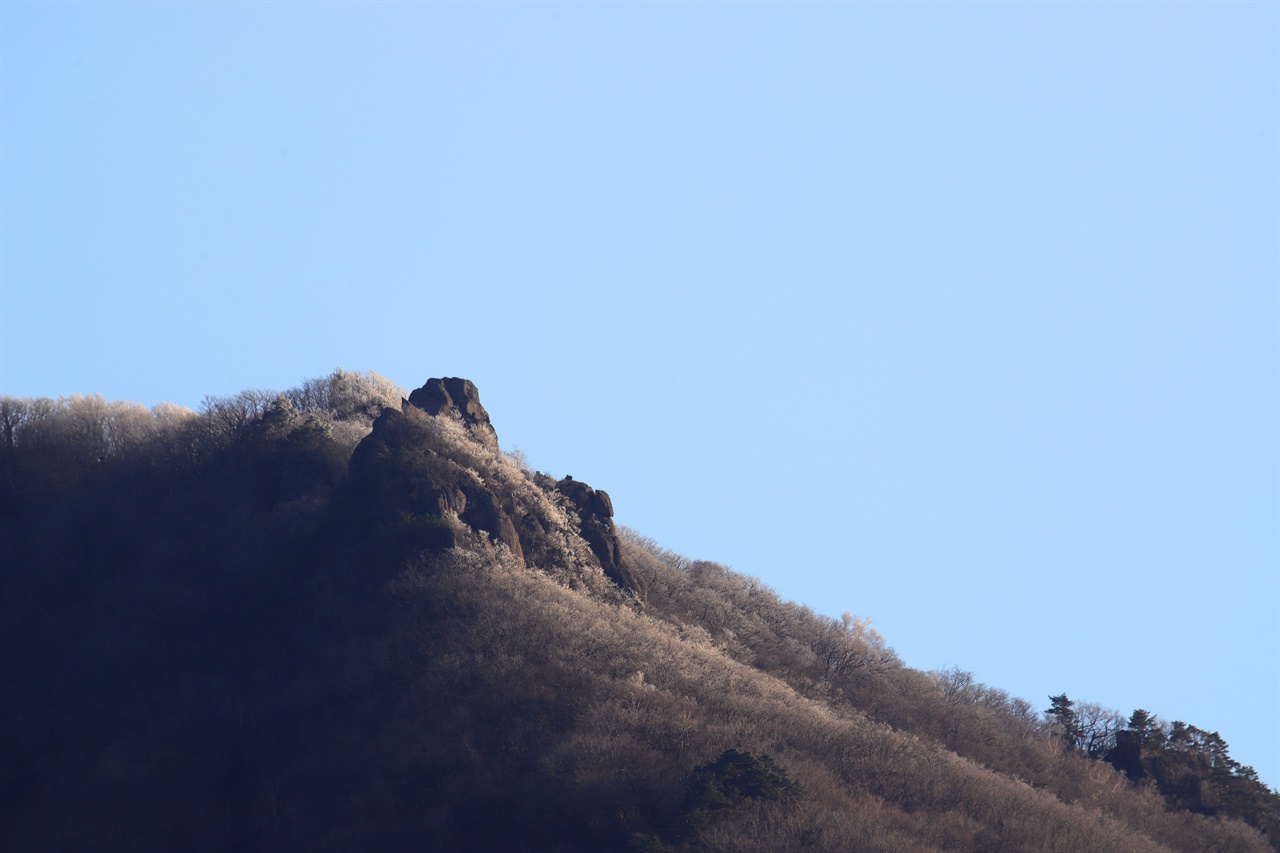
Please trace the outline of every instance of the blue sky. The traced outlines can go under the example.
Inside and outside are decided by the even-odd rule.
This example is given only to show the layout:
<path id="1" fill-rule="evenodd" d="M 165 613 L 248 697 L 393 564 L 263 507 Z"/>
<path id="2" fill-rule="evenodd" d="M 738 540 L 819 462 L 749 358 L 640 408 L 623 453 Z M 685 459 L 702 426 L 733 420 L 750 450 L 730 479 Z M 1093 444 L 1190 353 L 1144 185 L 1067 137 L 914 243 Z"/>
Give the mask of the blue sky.
<path id="1" fill-rule="evenodd" d="M 1270 785 L 1280 785 L 1280 88 L 1280 6 L 1274 3 L 780 4 L 36 3 L 0 2 L 0 391 L 23 396 L 100 392 L 110 398 L 197 405 L 205 395 L 290 386 L 338 367 L 375 370 L 410 388 L 441 374 L 473 378 L 507 448 L 521 447 L 536 467 L 609 490 L 620 520 L 685 555 L 728 563 L 821 612 L 868 615 L 912 667 L 959 666 L 1044 708 L 1051 692 L 1215 729 Z"/>

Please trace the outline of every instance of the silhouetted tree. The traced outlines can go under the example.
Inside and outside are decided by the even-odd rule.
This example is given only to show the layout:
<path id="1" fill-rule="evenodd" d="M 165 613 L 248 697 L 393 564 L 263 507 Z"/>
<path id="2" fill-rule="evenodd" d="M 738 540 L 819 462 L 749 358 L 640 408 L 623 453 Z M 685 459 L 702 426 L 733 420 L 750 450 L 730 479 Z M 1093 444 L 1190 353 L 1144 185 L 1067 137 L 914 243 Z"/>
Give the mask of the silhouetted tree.
<path id="1" fill-rule="evenodd" d="M 1081 740 L 1081 733 L 1077 719 L 1073 701 L 1065 693 L 1055 696 L 1050 696 L 1051 707 L 1044 712 L 1046 716 L 1053 724 L 1063 744 L 1068 748 L 1076 748 L 1080 746 Z"/>

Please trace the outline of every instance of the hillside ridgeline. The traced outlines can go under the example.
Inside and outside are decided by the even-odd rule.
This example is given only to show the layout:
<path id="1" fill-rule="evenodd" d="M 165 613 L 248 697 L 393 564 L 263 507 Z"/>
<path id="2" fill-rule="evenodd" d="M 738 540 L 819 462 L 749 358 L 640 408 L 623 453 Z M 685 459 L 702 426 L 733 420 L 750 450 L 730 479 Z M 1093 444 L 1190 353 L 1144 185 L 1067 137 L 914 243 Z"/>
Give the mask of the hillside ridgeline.
<path id="1" fill-rule="evenodd" d="M 1126 718 L 1097 705 L 1052 696 L 1046 712 L 957 670 L 922 672 L 905 666 L 865 619 L 824 617 L 719 564 L 681 557 L 614 523 L 611 496 L 576 479 L 535 473 L 504 452 L 472 382 L 434 378 L 408 395 L 377 374 L 339 371 L 281 394 L 257 391 L 206 400 L 200 411 L 107 402 L 100 397 L 0 399 L 0 684 L 3 706 L 0 830 L 8 850 L 375 850 L 1062 851 L 1261 851 L 1280 849 L 1280 797 L 1232 759 L 1221 736 L 1139 710 Z"/>

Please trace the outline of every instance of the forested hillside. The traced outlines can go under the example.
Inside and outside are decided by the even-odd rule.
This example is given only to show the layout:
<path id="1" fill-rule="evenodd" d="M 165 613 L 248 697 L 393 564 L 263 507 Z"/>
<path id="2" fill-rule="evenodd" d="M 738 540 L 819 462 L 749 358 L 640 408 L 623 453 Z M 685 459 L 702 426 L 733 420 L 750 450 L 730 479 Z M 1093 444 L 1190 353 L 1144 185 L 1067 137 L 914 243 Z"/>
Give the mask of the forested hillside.
<path id="1" fill-rule="evenodd" d="M 461 379 L 432 380 L 408 395 L 377 374 L 340 371 L 283 393 L 255 391 L 206 400 L 200 411 L 109 402 L 99 397 L 0 399 L 0 715 L 0 836 L 13 851 L 333 850 L 1108 851 L 1261 851 L 1280 849 L 1280 797 L 1232 759 L 1221 735 L 1141 709 L 1125 714 L 1062 695 L 1026 702 L 958 670 L 923 672 L 905 666 L 865 618 L 826 618 L 719 564 L 685 558 L 614 522 L 609 494 L 578 481 L 533 471 L 503 451 L 474 385 Z"/>

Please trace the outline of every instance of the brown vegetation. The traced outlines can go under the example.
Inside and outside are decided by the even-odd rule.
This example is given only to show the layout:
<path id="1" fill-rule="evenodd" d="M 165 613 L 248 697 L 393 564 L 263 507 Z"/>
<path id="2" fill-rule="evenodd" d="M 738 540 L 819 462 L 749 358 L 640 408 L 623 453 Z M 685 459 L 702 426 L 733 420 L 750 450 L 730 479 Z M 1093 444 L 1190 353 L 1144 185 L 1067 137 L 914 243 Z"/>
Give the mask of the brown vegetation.
<path id="1" fill-rule="evenodd" d="M 551 478 L 530 472 L 445 410 L 436 417 L 401 404 L 402 392 L 380 376 L 339 372 L 284 394 L 253 392 L 206 401 L 200 412 L 109 403 L 98 396 L 43 401 L 0 398 L 0 639 L 10 651 L 0 672 L 5 712 L 0 830 L 17 850 L 382 849 L 510 850 L 1219 851 L 1267 851 L 1280 815 L 1276 796 L 1231 761 L 1217 735 L 1055 697 L 1051 717 L 960 670 L 925 673 L 906 667 L 865 618 L 825 618 L 716 563 L 687 560 L 626 529 L 616 544 L 633 584 L 617 587 L 582 534 L 581 510 Z M 482 485 L 511 520 L 520 549 L 450 511 L 452 497 L 421 497 L 442 483 Z M 385 405 L 396 413 L 395 426 L 359 447 Z M 420 547 L 438 528 L 450 531 L 452 548 Z"/>

